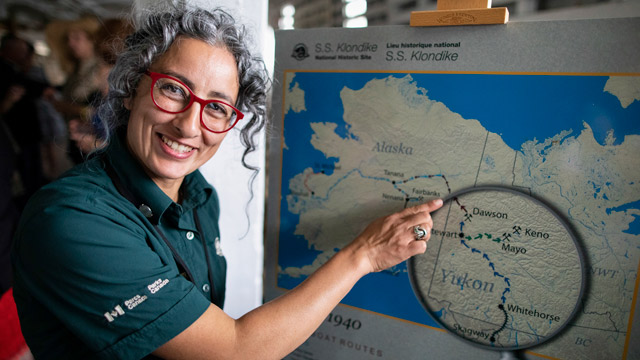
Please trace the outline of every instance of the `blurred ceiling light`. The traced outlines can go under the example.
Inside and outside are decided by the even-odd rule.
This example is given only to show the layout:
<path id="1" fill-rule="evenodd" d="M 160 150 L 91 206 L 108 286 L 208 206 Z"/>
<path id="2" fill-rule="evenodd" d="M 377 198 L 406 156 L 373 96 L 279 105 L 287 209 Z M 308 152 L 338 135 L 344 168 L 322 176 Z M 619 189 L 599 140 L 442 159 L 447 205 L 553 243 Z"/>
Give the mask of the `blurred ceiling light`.
<path id="1" fill-rule="evenodd" d="M 294 19 L 289 17 L 290 18 L 280 18 L 278 22 L 279 29 L 294 29 Z"/>
<path id="2" fill-rule="evenodd" d="M 348 28 L 356 28 L 367 27 L 368 23 L 366 16 L 359 16 L 361 17 L 352 18 L 344 20 L 343 25 L 343 27 Z"/>
<path id="3" fill-rule="evenodd" d="M 285 4 L 281 9 L 281 16 L 278 21 L 278 25 L 279 29 L 294 29 L 294 23 L 295 7 L 290 4 Z"/>
<path id="4" fill-rule="evenodd" d="M 353 0 L 346 3 L 344 7 L 344 14 L 346 18 L 355 18 L 365 14 L 367 10 L 367 0 Z"/>
<path id="5" fill-rule="evenodd" d="M 295 8 L 294 6 L 290 4 L 287 4 L 283 6 L 281 10 L 281 15 L 284 17 L 293 17 L 295 13 Z"/>

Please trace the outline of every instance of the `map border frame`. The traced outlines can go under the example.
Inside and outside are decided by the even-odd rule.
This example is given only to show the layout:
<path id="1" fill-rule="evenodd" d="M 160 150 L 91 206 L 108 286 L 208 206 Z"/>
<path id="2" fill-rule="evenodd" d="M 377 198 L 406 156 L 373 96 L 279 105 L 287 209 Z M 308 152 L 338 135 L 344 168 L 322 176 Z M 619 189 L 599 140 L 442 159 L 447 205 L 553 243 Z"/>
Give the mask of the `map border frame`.
<path id="1" fill-rule="evenodd" d="M 597 75 L 640 76 L 640 49 L 636 46 L 640 41 L 640 18 L 583 20 L 511 22 L 503 26 L 487 26 L 432 28 L 412 28 L 405 26 L 370 27 L 365 29 L 343 29 L 337 28 L 276 31 L 276 63 L 274 80 L 272 116 L 274 120 L 272 132 L 268 132 L 268 192 L 265 231 L 264 293 L 266 302 L 288 291 L 277 286 L 281 184 L 282 154 L 284 142 L 282 123 L 284 119 L 284 74 L 290 72 L 469 73 L 473 74 L 492 73 L 508 74 Z M 384 50 L 374 55 L 372 60 L 352 61 L 327 61 L 314 59 L 313 43 L 368 42 L 382 47 L 389 39 L 418 42 L 426 38 L 432 41 L 458 39 L 474 44 L 466 52 L 473 55 L 455 63 L 416 63 L 390 64 L 384 60 Z M 457 339 L 451 340 L 444 329 L 428 328 L 436 331 L 427 338 L 420 338 L 420 342 L 429 347 L 433 356 L 447 357 L 468 355 L 479 359 L 494 359 L 494 352 L 486 353 Z M 640 330 L 640 304 L 637 300 L 640 277 L 636 276 L 633 297 L 626 329 L 620 329 L 625 335 L 622 359 L 640 357 L 640 343 L 630 341 Z M 356 357 L 346 349 L 326 343 L 321 337 L 312 336 L 301 348 L 310 349 L 321 359 L 324 353 L 332 359 L 351 359 L 368 357 Z M 400 331 L 418 324 L 406 320 L 388 319 L 382 314 L 369 314 L 368 310 L 353 308 L 348 305 L 339 305 L 334 311 L 345 314 L 354 314 L 383 323 L 390 328 Z M 302 59 L 292 57 L 292 49 L 299 44 L 309 44 L 307 56 Z M 350 335 L 337 332 L 323 324 L 318 331 L 325 334 L 338 334 L 348 340 Z M 413 353 L 407 349 L 395 348 L 396 355 L 410 358 Z M 375 332 L 365 335 L 374 344 L 381 335 Z M 576 58 L 576 54 L 584 54 L 587 49 L 598 49 L 587 56 Z M 548 356 L 526 352 L 535 358 Z M 407 341 L 416 336 L 404 333 Z M 502 61 L 506 55 L 511 61 Z M 640 271 L 639 261 L 635 273 Z"/>

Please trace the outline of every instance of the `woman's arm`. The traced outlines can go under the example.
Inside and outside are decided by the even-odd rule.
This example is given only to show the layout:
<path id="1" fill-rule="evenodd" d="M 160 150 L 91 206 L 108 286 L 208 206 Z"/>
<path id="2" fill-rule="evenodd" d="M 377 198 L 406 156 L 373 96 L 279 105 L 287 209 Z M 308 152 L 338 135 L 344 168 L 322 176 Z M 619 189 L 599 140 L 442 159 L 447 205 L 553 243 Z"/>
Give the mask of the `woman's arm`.
<path id="1" fill-rule="evenodd" d="M 430 213 L 443 205 L 439 199 L 379 219 L 370 224 L 354 241 L 345 247 L 297 287 L 283 295 L 253 310 L 236 321 L 212 304 L 199 319 L 181 333 L 155 351 L 155 355 L 171 359 L 280 359 L 302 344 L 319 326 L 333 309 L 351 289 L 360 278 L 369 273 L 379 271 L 402 262 L 412 256 L 426 251 L 426 241 L 416 241 L 412 229 L 416 224 L 426 228 L 429 235 L 432 225 Z"/>

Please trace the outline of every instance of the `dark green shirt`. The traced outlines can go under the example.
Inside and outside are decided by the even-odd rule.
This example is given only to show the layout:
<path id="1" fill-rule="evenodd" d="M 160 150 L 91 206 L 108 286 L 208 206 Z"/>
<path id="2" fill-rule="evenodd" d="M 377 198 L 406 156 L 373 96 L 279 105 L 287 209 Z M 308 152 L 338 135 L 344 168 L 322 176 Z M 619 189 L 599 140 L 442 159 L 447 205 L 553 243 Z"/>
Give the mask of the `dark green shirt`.
<path id="1" fill-rule="evenodd" d="M 217 194 L 198 171 L 186 176 L 181 189 L 183 202 L 176 204 L 155 185 L 120 140 L 116 136 L 104 154 L 74 168 L 60 179 L 46 186 L 33 196 L 23 214 L 16 234 L 13 261 L 15 269 L 14 294 L 25 339 L 36 357 L 69 359 L 76 358 L 134 359 L 144 357 L 185 329 L 204 313 L 211 301 L 222 308 L 225 292 L 226 262 L 220 249 L 218 221 L 219 209 Z M 162 232 L 194 277 L 192 282 L 186 279 L 184 269 L 178 267 L 171 250 L 162 237 Z M 210 299 L 208 267 L 201 240 L 204 235 L 209 253 L 215 299 Z M 114 174 L 137 204 L 126 199 L 112 181 Z M 194 219 L 194 207 L 201 222 L 202 233 L 198 232 Z M 138 209 L 144 203 L 153 214 L 148 218 Z"/>

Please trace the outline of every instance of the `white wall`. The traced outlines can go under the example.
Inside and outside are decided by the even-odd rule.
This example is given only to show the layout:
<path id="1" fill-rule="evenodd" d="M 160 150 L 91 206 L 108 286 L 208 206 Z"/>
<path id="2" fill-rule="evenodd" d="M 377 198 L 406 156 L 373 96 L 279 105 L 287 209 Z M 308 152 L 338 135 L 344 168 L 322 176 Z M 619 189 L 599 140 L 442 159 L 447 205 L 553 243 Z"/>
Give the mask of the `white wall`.
<path id="1" fill-rule="evenodd" d="M 222 246 L 228 263 L 227 290 L 224 311 L 232 317 L 237 318 L 262 303 L 263 257 L 263 236 L 265 185 L 265 140 L 264 132 L 258 137 L 259 147 L 249 158 L 249 163 L 261 169 L 253 185 L 254 197 L 249 203 L 249 179 L 252 172 L 242 167 L 241 158 L 244 149 L 239 141 L 239 132 L 234 128 L 227 135 L 222 145 L 214 157 L 200 169 L 204 176 L 216 189 L 220 198 L 221 214 L 220 222 Z M 268 12 L 268 0 L 186 0 L 188 4 L 208 9 L 222 7 L 248 28 L 253 37 L 254 51 L 263 57 L 270 71 L 273 67 L 273 54 L 274 48 L 273 31 L 268 28 L 267 18 Z M 154 0 L 134 0 L 141 9 L 147 4 L 155 3 Z M 239 129 L 242 123 L 235 126 Z"/>
<path id="2" fill-rule="evenodd" d="M 244 149 L 239 140 L 239 131 L 231 131 L 227 136 L 217 154 L 200 169 L 204 175 L 217 189 L 221 204 L 221 216 L 220 223 L 223 248 L 228 263 L 227 290 L 224 311 L 235 319 L 262 303 L 263 243 L 263 231 L 265 188 L 265 146 L 264 133 L 259 137 L 260 145 L 258 149 L 250 158 L 250 165 L 259 166 L 261 170 L 254 183 L 254 197 L 249 204 L 248 211 L 250 221 L 248 221 L 246 207 L 249 200 L 249 178 L 252 173 L 241 165 L 241 156 Z M 273 43 L 273 32 L 268 29 L 268 0 L 218 0 L 214 2 L 207 0 L 188 0 L 188 3 L 208 8 L 220 6 L 226 9 L 239 21 L 246 25 L 253 35 L 256 52 L 264 54 L 265 45 Z M 273 52 L 272 44 L 267 52 Z"/>

